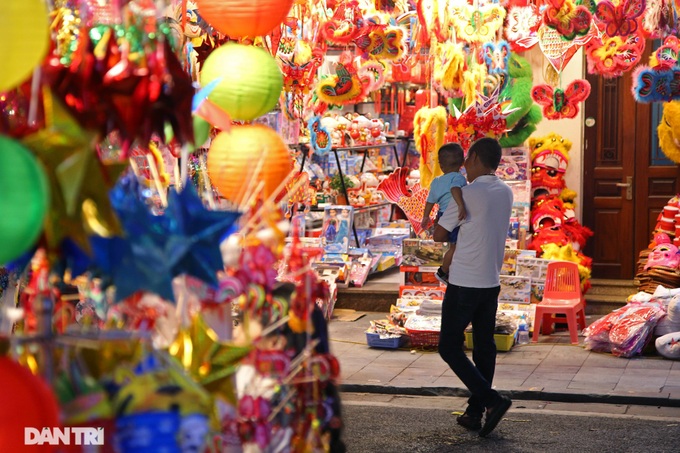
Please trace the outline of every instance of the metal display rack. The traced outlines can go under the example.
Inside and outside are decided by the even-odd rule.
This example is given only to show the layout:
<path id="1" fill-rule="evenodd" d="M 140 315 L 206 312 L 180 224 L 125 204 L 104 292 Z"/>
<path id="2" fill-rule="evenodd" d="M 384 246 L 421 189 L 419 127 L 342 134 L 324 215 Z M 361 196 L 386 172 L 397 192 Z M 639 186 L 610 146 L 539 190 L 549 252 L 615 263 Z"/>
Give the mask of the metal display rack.
<path id="1" fill-rule="evenodd" d="M 349 198 L 342 171 L 340 159 L 337 151 L 360 152 L 364 153 L 360 169 L 360 172 L 363 172 L 366 159 L 369 150 L 374 149 L 392 148 L 396 159 L 397 166 L 402 166 L 406 159 L 406 153 L 403 157 L 402 161 L 400 161 L 396 141 L 382 144 L 348 147 L 333 147 L 332 150 L 335 157 L 342 190 L 346 200 L 349 200 Z M 360 247 L 356 226 L 353 222 L 352 227 L 356 246 Z"/>
<path id="2" fill-rule="evenodd" d="M 344 179 L 340 158 L 338 153 L 339 151 L 363 153 L 363 156 L 359 172 L 363 172 L 366 159 L 369 151 L 373 149 L 381 149 L 390 148 L 393 150 L 397 166 L 400 167 L 404 165 L 407 157 L 408 147 L 406 149 L 403 156 L 400 159 L 396 138 L 387 143 L 361 146 L 335 147 L 331 148 L 336 161 L 338 171 L 343 194 L 346 200 L 349 200 L 347 189 Z M 308 155 L 311 151 L 310 147 L 304 143 L 297 145 L 288 145 L 292 148 L 299 149 L 302 153 L 302 157 L 299 171 L 302 172 Z M 353 222 L 352 227 L 356 245 L 359 246 L 359 241 L 356 227 Z M 370 208 L 371 206 L 356 208 L 357 210 Z"/>

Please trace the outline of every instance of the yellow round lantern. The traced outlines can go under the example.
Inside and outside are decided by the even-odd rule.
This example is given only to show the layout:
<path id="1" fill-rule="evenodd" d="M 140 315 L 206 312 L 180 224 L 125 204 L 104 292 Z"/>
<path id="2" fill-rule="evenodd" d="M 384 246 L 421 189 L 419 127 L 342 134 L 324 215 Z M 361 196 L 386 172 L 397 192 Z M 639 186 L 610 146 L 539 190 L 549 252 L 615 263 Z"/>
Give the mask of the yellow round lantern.
<path id="1" fill-rule="evenodd" d="M 197 0 L 198 9 L 201 17 L 221 33 L 234 38 L 247 36 L 254 37 L 266 34 L 283 21 L 287 16 L 294 0 Z"/>
<path id="2" fill-rule="evenodd" d="M 228 132 L 222 132 L 213 139 L 208 155 L 207 162 L 208 172 L 211 182 L 225 198 L 233 202 L 239 202 L 242 197 L 251 178 L 264 181 L 264 196 L 268 197 L 280 185 L 293 169 L 292 160 L 287 146 L 276 132 L 267 126 L 256 124 L 252 125 L 235 126 Z M 265 158 L 260 173 L 254 174 L 261 158 Z"/>
<path id="3" fill-rule="evenodd" d="M 228 44 L 219 47 L 210 54 L 201 69 L 200 78 L 201 85 L 204 87 L 217 80 L 215 88 L 208 94 L 208 99 L 223 109 L 235 120 L 250 121 L 271 111 L 277 104 L 283 85 L 283 76 L 274 58 L 266 51 L 258 47 L 235 44 Z"/>
<path id="4" fill-rule="evenodd" d="M 36 66 L 38 66 L 48 51 L 49 43 L 49 21 L 46 3 L 42 0 L 5 0 L 2 4 L 3 12 L 0 16 L 0 27 L 3 31 L 4 38 L 0 40 L 0 61 L 2 61 L 2 70 L 0 70 L 0 92 L 6 91 L 19 85 L 29 77 Z"/>

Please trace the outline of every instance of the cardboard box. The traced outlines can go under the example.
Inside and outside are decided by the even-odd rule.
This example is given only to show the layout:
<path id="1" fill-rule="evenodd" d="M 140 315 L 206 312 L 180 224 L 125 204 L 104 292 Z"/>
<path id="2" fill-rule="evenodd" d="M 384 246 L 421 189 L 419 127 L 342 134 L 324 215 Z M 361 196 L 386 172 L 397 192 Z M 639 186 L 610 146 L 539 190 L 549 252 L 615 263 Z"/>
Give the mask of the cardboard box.
<path id="1" fill-rule="evenodd" d="M 433 267 L 437 268 L 442 264 L 444 252 L 449 248 L 442 243 L 436 242 L 432 240 L 414 239 L 404 239 L 402 243 L 403 264 L 407 266 L 428 267 Z"/>
<path id="2" fill-rule="evenodd" d="M 391 268 L 399 265 L 401 260 L 401 256 L 396 253 L 383 252 L 381 255 L 379 260 L 375 269 L 376 272 L 380 272 Z"/>
<path id="3" fill-rule="evenodd" d="M 547 274 L 547 267 L 551 260 L 526 256 L 518 256 L 516 266 L 516 275 L 529 277 L 533 280 L 538 281 L 545 281 Z"/>
<path id="4" fill-rule="evenodd" d="M 501 270 L 501 275 L 516 275 L 517 259 L 520 257 L 535 257 L 536 252 L 534 250 L 512 249 L 506 249 L 504 255 L 503 264 Z"/>
<path id="5" fill-rule="evenodd" d="M 529 170 L 530 166 L 528 155 L 503 155 L 496 172 L 496 175 L 500 178 L 507 181 L 523 180 L 527 180 L 530 174 Z"/>
<path id="6" fill-rule="evenodd" d="M 498 299 L 499 303 L 508 303 L 529 304 L 531 301 L 531 277 L 501 275 L 500 278 L 501 289 Z"/>
<path id="7" fill-rule="evenodd" d="M 367 238 L 367 244 L 370 246 L 381 246 L 386 245 L 401 246 L 403 241 L 404 240 L 409 238 L 409 234 L 384 234 L 380 235 L 375 235 Z"/>
<path id="8" fill-rule="evenodd" d="M 544 292 L 545 285 L 545 281 L 540 281 L 542 280 L 534 281 L 532 278 L 531 293 L 531 303 L 534 304 L 540 303 L 542 301 Z"/>
<path id="9" fill-rule="evenodd" d="M 402 277 L 402 285 L 407 286 L 419 286 L 438 287 L 442 284 L 436 279 L 435 274 L 437 268 L 432 268 L 428 271 L 418 270 L 418 268 L 411 268 L 402 266 L 400 269 Z M 404 270 L 406 269 L 414 269 L 412 270 Z"/>
<path id="10" fill-rule="evenodd" d="M 433 299 L 443 299 L 446 288 L 442 286 L 438 287 L 427 286 L 423 286 L 402 285 L 399 292 L 400 297 L 419 297 Z"/>

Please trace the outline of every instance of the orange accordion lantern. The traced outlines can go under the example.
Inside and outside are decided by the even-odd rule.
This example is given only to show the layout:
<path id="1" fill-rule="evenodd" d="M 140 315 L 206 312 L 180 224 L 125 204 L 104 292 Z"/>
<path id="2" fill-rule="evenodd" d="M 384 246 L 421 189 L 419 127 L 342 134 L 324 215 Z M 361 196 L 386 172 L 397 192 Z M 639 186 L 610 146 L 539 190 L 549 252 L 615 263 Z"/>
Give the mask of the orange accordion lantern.
<path id="1" fill-rule="evenodd" d="M 285 19 L 294 0 L 196 0 L 201 17 L 221 33 L 233 38 L 249 36 L 250 37 L 265 35 Z"/>
<path id="2" fill-rule="evenodd" d="M 239 202 L 250 179 L 254 178 L 264 181 L 264 196 L 269 197 L 293 170 L 292 160 L 287 146 L 275 131 L 265 125 L 255 124 L 232 127 L 229 132 L 222 132 L 213 139 L 208 155 L 207 162 L 208 173 L 212 183 L 225 198 L 233 202 Z M 258 166 L 262 169 L 259 174 L 253 174 Z M 265 159 L 263 165 L 259 166 L 260 159 Z"/>

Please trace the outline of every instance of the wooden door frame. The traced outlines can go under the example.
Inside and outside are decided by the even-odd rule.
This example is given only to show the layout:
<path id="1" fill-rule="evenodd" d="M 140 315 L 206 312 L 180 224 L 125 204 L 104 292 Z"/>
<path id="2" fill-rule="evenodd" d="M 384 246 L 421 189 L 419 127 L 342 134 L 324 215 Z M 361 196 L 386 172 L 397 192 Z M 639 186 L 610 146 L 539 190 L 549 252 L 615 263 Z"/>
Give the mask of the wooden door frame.
<path id="1" fill-rule="evenodd" d="M 632 159 L 633 193 L 631 225 L 620 225 L 620 228 L 630 228 L 630 244 L 621 244 L 622 247 L 630 247 L 630 264 L 625 254 L 625 270 L 630 267 L 633 277 L 636 272 L 639 252 L 647 249 L 658 214 L 669 199 L 680 191 L 680 166 L 660 165 L 653 165 L 652 142 L 657 125 L 652 123 L 653 104 L 636 103 L 631 94 L 632 76 L 627 72 L 620 81 L 623 85 L 618 86 L 617 108 L 622 118 L 617 123 L 618 130 L 611 132 L 616 134 L 617 146 L 626 158 Z M 594 173 L 597 166 L 598 150 L 602 149 L 602 143 L 589 143 L 593 136 L 600 140 L 602 135 L 586 126 L 584 130 L 583 180 L 583 224 L 594 229 L 595 221 L 595 207 L 602 205 L 595 202 L 598 180 Z M 597 102 L 586 102 L 584 109 L 584 121 L 591 117 L 600 122 L 607 107 Z M 600 92 L 605 84 L 603 78 L 587 75 L 588 79 L 591 83 L 591 99 L 601 99 Z M 595 244 L 599 235 L 608 233 L 601 231 L 595 231 L 595 237 L 589 241 L 584 251 L 587 256 L 595 256 Z M 650 41 L 641 61 L 647 61 L 652 48 Z M 605 123 L 594 127 L 607 127 Z M 599 176 L 602 176 L 602 170 L 598 170 Z M 621 163 L 625 168 L 626 162 Z M 616 174 L 615 168 L 611 173 Z"/>
<path id="2" fill-rule="evenodd" d="M 633 219 L 632 225 L 625 223 L 616 226 L 622 229 L 630 228 L 630 232 L 624 232 L 623 236 L 633 238 L 635 234 L 633 230 L 636 200 L 634 195 L 632 200 L 625 200 L 622 193 L 623 189 L 616 188 L 615 184 L 625 182 L 625 176 L 635 176 L 635 149 L 637 145 L 638 135 L 635 127 L 637 110 L 630 89 L 632 81 L 629 75 L 621 79 L 606 79 L 597 76 L 586 75 L 592 89 L 588 100 L 606 99 L 606 90 L 616 89 L 615 95 L 608 98 L 610 102 L 586 102 L 584 108 L 584 120 L 595 119 L 595 125 L 584 129 L 583 184 L 584 207 L 583 212 L 583 224 L 594 230 L 595 235 L 587 243 L 584 252 L 587 256 L 597 257 L 598 236 L 608 233 L 596 229 L 596 204 L 599 210 L 621 210 L 625 219 Z M 620 157 L 620 165 L 598 168 L 597 160 L 605 146 L 603 135 L 597 132 L 606 127 L 613 127 L 609 142 L 614 142 L 616 156 Z M 634 276 L 636 258 L 633 243 L 620 245 L 629 249 L 619 254 L 619 263 L 610 262 L 612 267 L 620 266 L 619 275 Z M 621 193 L 621 198 L 609 198 L 605 196 L 596 203 L 596 197 L 598 193 Z M 607 263 L 600 263 L 605 274 L 612 274 L 606 271 Z M 606 122 L 611 116 L 615 117 L 615 124 Z"/>
<path id="3" fill-rule="evenodd" d="M 649 187 L 644 188 L 639 185 L 644 181 L 651 181 L 654 176 L 659 176 L 651 165 L 650 156 L 652 149 L 652 109 L 650 104 L 635 102 L 635 118 L 634 129 L 636 130 L 635 139 L 635 170 L 633 186 L 634 216 L 633 242 L 634 248 L 633 252 L 636 260 L 640 250 L 646 249 L 650 239 L 647 233 L 648 223 L 646 207 L 649 199 Z"/>

